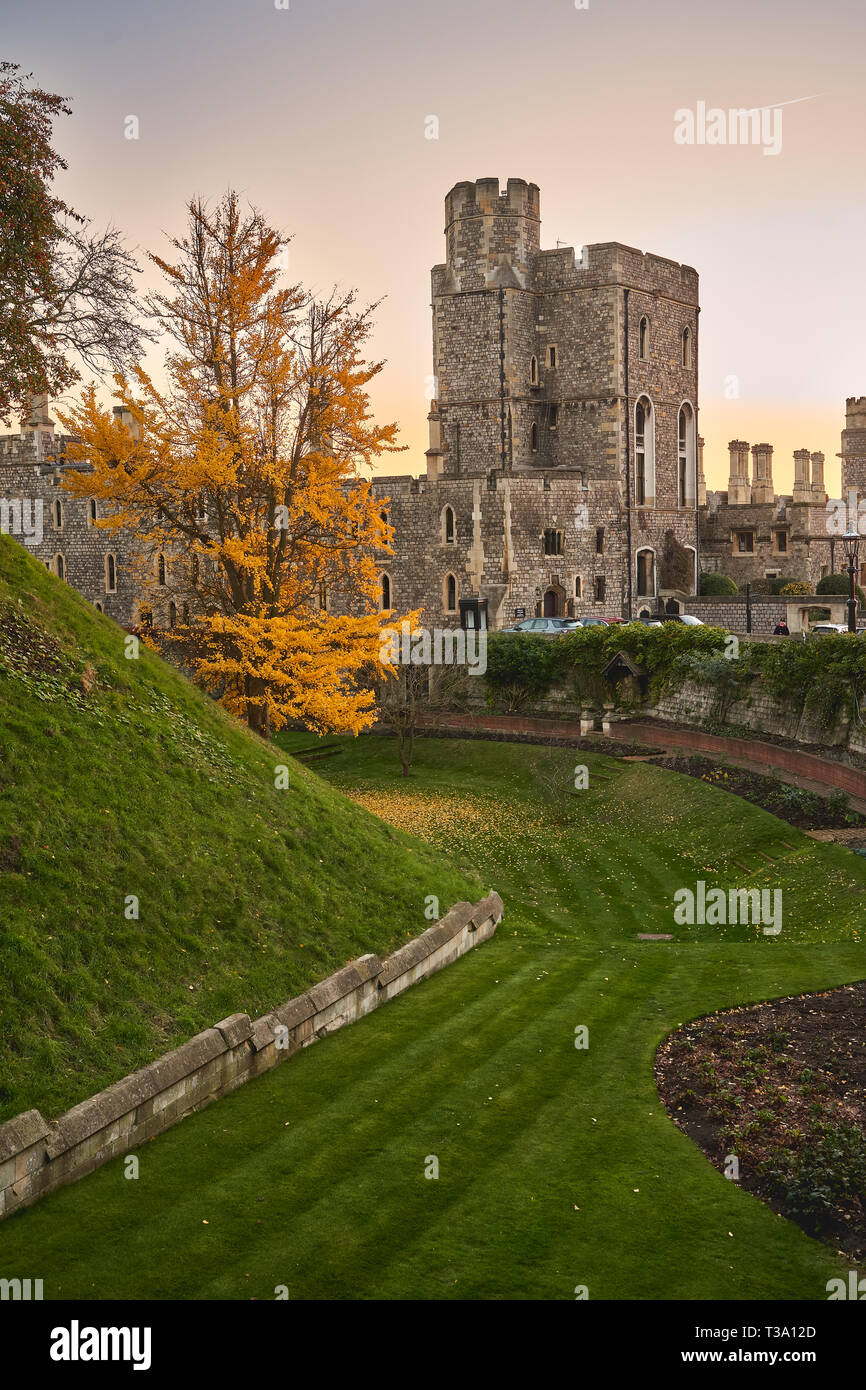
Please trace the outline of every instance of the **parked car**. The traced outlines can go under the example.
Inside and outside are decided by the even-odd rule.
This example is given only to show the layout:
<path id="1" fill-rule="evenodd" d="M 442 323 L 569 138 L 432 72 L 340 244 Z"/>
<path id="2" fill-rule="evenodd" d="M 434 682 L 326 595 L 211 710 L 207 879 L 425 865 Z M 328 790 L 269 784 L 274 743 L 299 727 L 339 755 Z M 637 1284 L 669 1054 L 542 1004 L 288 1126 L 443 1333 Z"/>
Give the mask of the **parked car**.
<path id="1" fill-rule="evenodd" d="M 610 624 L 610 620 L 606 618 L 594 617 L 585 617 L 580 620 L 582 626 L 586 627 L 602 625 L 606 626 Z"/>
<path id="2" fill-rule="evenodd" d="M 572 620 L 550 617 L 526 619 L 503 631 L 512 632 L 526 632 L 552 636 L 558 636 L 569 630 Z"/>
<path id="3" fill-rule="evenodd" d="M 663 626 L 669 624 L 677 624 L 689 626 L 704 626 L 703 620 L 689 614 L 671 614 L 666 613 L 645 616 L 638 620 L 650 626 Z"/>
<path id="4" fill-rule="evenodd" d="M 822 621 L 814 624 L 810 627 L 809 632 L 815 635 L 830 635 L 843 634 L 848 632 L 847 624 Z"/>

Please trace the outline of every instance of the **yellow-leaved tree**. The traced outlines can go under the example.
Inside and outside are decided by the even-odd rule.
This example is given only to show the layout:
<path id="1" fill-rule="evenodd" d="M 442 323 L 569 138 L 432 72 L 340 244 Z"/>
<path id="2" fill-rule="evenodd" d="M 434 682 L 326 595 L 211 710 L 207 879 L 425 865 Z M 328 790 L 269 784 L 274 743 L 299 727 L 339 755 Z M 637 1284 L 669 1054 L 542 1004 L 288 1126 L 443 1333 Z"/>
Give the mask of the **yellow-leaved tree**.
<path id="1" fill-rule="evenodd" d="M 114 412 L 100 407 L 92 387 L 62 420 L 77 442 L 67 456 L 91 466 L 68 480 L 71 491 L 109 504 L 102 525 L 131 528 L 139 537 L 142 560 L 137 580 L 159 586 L 162 611 L 171 611 L 171 622 L 157 623 L 156 640 L 176 642 L 181 659 L 224 703 L 264 736 L 294 719 L 319 732 L 358 731 L 373 722 L 374 695 L 363 673 L 378 666 L 380 626 L 394 617 L 378 611 L 378 573 L 370 550 L 387 545 L 392 534 L 364 472 L 382 452 L 395 450 L 396 425 L 375 425 L 365 387 L 383 366 L 362 356 L 376 304 L 359 311 L 353 291 L 317 300 L 298 286 L 279 288 L 286 242 L 254 208 L 243 209 L 235 192 L 228 192 L 212 211 L 197 199 L 188 204 L 188 227 L 183 239 L 172 239 L 173 259 L 150 256 L 168 281 L 167 292 L 150 297 L 150 310 L 173 342 L 165 361 L 166 387 L 160 390 L 142 368 L 116 380 Z M 340 612 L 328 611 L 338 594 Z"/>

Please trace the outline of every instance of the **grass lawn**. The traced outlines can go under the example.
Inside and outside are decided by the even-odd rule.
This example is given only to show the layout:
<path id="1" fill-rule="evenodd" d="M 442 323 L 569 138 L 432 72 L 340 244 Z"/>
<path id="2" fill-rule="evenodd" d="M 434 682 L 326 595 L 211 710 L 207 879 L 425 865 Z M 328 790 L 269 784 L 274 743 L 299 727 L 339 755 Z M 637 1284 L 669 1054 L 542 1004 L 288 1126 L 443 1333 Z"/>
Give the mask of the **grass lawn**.
<path id="1" fill-rule="evenodd" d="M 351 1028 L 341 1031 L 140 1149 L 139 1179 L 127 1180 L 122 1158 L 0 1226 L 0 1276 L 38 1272 L 49 1298 L 271 1298 L 282 1284 L 293 1298 L 572 1298 L 581 1284 L 593 1299 L 826 1299 L 825 1283 L 843 1268 L 836 1256 L 721 1176 L 668 1120 L 657 1097 L 651 1064 L 659 1039 L 686 1019 L 741 1003 L 837 985 L 864 976 L 866 862 L 835 845 L 821 844 L 724 791 L 659 769 L 568 752 L 489 742 L 421 740 L 412 778 L 403 780 L 389 740 L 341 740 L 342 752 L 315 765 L 322 778 L 450 858 L 456 874 L 473 870 L 503 894 L 507 913 L 493 941 Z M 778 938 L 751 927 L 676 926 L 672 893 L 699 880 L 728 887 L 783 887 L 785 924 Z M 564 795 L 577 762 L 589 766 L 589 789 Z M 638 931 L 672 933 L 671 942 L 637 942 Z M 309 735 L 282 738 L 286 750 L 311 745 Z M 439 1158 L 439 1179 L 424 1178 L 430 1155 Z M 579 1026 L 589 1029 L 588 1049 L 574 1047 Z"/>

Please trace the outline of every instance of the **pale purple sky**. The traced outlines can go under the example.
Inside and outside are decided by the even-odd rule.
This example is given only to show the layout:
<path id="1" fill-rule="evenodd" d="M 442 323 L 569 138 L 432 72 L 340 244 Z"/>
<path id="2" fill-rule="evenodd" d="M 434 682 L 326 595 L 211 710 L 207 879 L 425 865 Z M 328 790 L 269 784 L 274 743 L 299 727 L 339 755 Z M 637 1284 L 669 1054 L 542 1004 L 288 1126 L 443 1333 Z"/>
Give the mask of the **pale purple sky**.
<path id="1" fill-rule="evenodd" d="M 727 440 L 774 443 L 776 485 L 790 490 L 794 447 L 825 451 L 829 491 L 838 489 L 838 448 L 846 395 L 866 395 L 866 339 L 863 51 L 866 46 L 866 7 L 861 0 L 725 0 L 592 0 L 580 11 L 571 0 L 436 0 L 293 0 L 282 10 L 271 0 L 39 0 L 0 0 L 2 55 L 34 71 L 41 85 L 71 97 L 75 114 L 58 126 L 57 143 L 70 162 L 61 190 L 79 210 L 121 227 L 134 245 L 160 250 L 163 231 L 181 232 L 184 202 L 195 192 L 214 199 L 230 184 L 240 189 L 293 237 L 289 276 L 324 290 L 335 280 L 383 302 L 373 350 L 389 361 L 373 395 L 378 417 L 397 420 L 410 451 L 386 462 L 387 470 L 421 472 L 426 441 L 425 379 L 431 371 L 429 268 L 444 258 L 443 199 L 454 182 L 482 177 L 521 177 L 541 187 L 542 245 L 616 240 L 693 265 L 701 275 L 701 418 L 711 487 L 727 483 Z M 725 109 L 798 101 L 782 109 L 782 152 L 766 156 L 760 146 L 682 145 L 674 141 L 674 111 L 700 103 Z M 125 118 L 138 117 L 140 139 L 124 139 Z M 425 119 L 438 116 L 439 139 L 425 139 Z M 725 399 L 725 380 L 737 377 L 739 398 Z"/>

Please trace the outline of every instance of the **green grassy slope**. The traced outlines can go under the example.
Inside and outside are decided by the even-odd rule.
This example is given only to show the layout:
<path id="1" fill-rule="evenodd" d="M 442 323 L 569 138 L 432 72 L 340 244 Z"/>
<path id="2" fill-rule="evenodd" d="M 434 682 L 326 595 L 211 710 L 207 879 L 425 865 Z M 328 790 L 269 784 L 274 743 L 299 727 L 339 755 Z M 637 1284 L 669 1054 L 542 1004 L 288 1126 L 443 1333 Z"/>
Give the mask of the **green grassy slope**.
<path id="1" fill-rule="evenodd" d="M 318 764 L 324 776 L 482 870 L 505 897 L 506 915 L 494 939 L 469 957 L 140 1149 L 139 1180 L 126 1181 L 122 1158 L 0 1225 L 0 1274 L 30 1270 L 37 1250 L 47 1298 L 273 1299 L 280 1284 L 296 1299 L 573 1298 L 580 1284 L 596 1299 L 826 1299 L 826 1282 L 848 1265 L 721 1175 L 667 1118 L 655 1092 L 652 1057 L 661 1038 L 685 1020 L 719 1008 L 836 985 L 864 975 L 864 864 L 849 851 L 815 842 L 725 792 L 664 771 L 559 750 L 546 769 L 544 749 L 494 743 L 422 740 L 409 787 L 402 781 L 389 740 L 346 741 L 340 754 Z M 671 893 L 699 872 L 734 885 L 753 854 L 756 880 L 785 885 L 785 926 L 777 939 L 672 925 Z M 590 763 L 590 785 L 564 822 L 555 785 L 578 761 Z M 637 942 L 642 930 L 672 931 L 673 942 Z M 575 1027 L 589 1028 L 587 1049 L 575 1048 Z M 430 1155 L 439 1158 L 439 1179 L 424 1178 Z M 772 865 L 756 853 L 784 854 Z"/>
<path id="2" fill-rule="evenodd" d="M 459 871 L 435 850 L 374 818 L 299 764 L 254 737 L 144 647 L 138 660 L 125 659 L 123 631 L 50 574 L 9 537 L 0 535 L 0 1121 L 34 1105 L 51 1116 L 234 1011 L 257 1016 L 366 950 L 386 951 L 427 926 L 423 900 L 434 893 L 444 908 L 459 899 L 480 897 L 488 888 L 474 873 Z M 275 789 L 276 762 L 289 763 L 289 789 Z M 126 899 L 139 898 L 139 919 L 126 918 Z"/>

